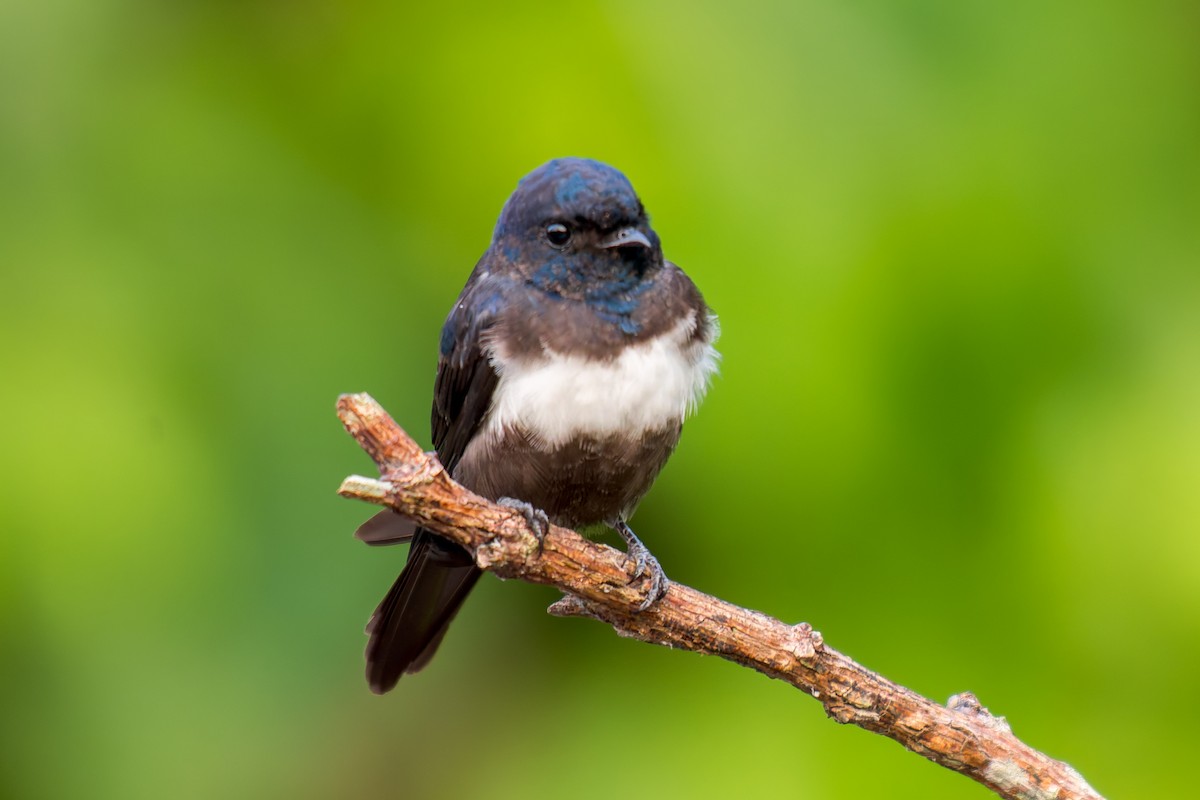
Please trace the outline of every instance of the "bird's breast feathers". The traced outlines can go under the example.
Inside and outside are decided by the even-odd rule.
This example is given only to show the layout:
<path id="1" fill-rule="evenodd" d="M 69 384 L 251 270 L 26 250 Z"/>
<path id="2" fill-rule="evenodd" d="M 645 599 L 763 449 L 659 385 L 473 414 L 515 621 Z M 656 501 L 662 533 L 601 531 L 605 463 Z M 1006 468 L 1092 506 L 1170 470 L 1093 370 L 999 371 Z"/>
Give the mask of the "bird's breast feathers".
<path id="1" fill-rule="evenodd" d="M 499 341 L 488 344 L 488 356 L 499 378 L 483 433 L 498 437 L 511 430 L 522 431 L 539 445 L 551 450 L 578 436 L 601 438 L 619 433 L 637 435 L 679 424 L 703 397 L 720 358 L 713 345 L 717 329 L 715 317 L 707 318 L 705 335 L 697 336 L 698 316 L 694 309 L 663 334 L 628 346 L 607 359 L 557 352 L 544 344 L 538 356 L 510 355 Z"/>

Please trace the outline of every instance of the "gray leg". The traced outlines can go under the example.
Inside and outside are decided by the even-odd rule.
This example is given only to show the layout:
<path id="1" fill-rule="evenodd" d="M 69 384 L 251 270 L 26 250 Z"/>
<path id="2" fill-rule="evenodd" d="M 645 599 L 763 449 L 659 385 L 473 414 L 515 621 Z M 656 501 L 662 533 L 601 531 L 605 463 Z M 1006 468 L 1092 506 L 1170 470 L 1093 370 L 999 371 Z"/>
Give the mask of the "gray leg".
<path id="1" fill-rule="evenodd" d="M 550 525 L 549 519 L 545 512 L 534 507 L 528 502 L 509 497 L 502 497 L 497 501 L 498 505 L 514 509 L 522 513 L 528 525 L 538 542 L 540 553 L 544 545 L 544 540 Z"/>
<path id="2" fill-rule="evenodd" d="M 658 561 L 648 550 L 623 519 L 617 519 L 611 525 L 626 543 L 628 550 L 627 555 L 635 560 L 635 579 L 649 571 L 650 587 L 646 598 L 639 607 L 638 611 L 644 611 L 655 603 L 666 593 L 669 583 Z"/>

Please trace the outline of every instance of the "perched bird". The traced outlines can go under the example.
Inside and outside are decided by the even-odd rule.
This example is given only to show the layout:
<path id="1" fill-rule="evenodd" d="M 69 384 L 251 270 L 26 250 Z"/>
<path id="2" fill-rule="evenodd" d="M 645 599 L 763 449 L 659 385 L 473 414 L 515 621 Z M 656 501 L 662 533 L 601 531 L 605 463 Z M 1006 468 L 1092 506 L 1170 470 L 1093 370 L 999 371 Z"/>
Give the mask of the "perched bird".
<path id="1" fill-rule="evenodd" d="M 502 210 L 489 247 L 469 277 L 442 330 L 432 415 L 433 443 L 440 460 L 458 482 L 483 496 L 521 508 L 532 527 L 544 534 L 546 518 L 569 528 L 606 523 L 622 536 L 639 575 L 648 572 L 653 585 L 646 604 L 656 601 L 668 586 L 662 570 L 626 523 L 675 447 L 686 415 L 701 400 L 716 366 L 717 323 L 694 284 L 677 266 L 664 260 L 660 243 L 630 182 L 618 170 L 590 159 L 564 158 L 548 162 L 522 179 Z M 390 691 L 402 674 L 416 672 L 428 663 L 456 612 L 481 574 L 467 551 L 385 509 L 362 526 L 356 535 L 371 545 L 413 541 L 406 566 L 368 623 L 367 678 L 374 693 Z"/>

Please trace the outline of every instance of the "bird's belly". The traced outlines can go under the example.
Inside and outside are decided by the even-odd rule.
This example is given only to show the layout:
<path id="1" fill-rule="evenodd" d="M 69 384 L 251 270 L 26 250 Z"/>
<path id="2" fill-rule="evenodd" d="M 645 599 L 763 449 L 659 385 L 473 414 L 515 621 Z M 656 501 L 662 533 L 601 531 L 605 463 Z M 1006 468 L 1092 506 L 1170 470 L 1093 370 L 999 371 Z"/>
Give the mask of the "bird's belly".
<path id="1" fill-rule="evenodd" d="M 509 429 L 520 429 L 550 449 L 579 436 L 601 439 L 618 434 L 632 435 L 661 430 L 678 424 L 700 400 L 716 367 L 717 355 L 709 340 L 692 337 L 696 327 L 695 315 L 690 313 L 664 334 L 626 347 L 606 358 L 592 358 L 577 354 L 556 352 L 546 347 L 537 355 L 510 356 L 497 345 L 489 354 L 499 379 L 482 433 L 494 435 Z"/>
<path id="2" fill-rule="evenodd" d="M 455 472 L 455 478 L 469 488 L 491 499 L 510 497 L 524 500 L 543 510 L 559 525 L 578 526 L 627 518 L 650 487 L 678 441 L 681 428 L 681 421 L 664 428 L 635 435 L 616 434 L 603 437 L 580 436 L 548 448 L 520 429 L 510 429 L 498 437 L 478 437 L 468 447 Z"/>
<path id="3" fill-rule="evenodd" d="M 718 359 L 708 337 L 695 337 L 696 321 L 694 312 L 662 335 L 626 346 L 607 359 L 560 353 L 545 347 L 535 355 L 518 356 L 504 352 L 498 343 L 488 353 L 499 378 L 488 414 L 455 470 L 455 477 L 469 488 L 491 498 L 510 497 L 533 503 L 561 524 L 576 526 L 627 517 L 648 489 L 678 441 L 684 417 L 703 395 Z"/>

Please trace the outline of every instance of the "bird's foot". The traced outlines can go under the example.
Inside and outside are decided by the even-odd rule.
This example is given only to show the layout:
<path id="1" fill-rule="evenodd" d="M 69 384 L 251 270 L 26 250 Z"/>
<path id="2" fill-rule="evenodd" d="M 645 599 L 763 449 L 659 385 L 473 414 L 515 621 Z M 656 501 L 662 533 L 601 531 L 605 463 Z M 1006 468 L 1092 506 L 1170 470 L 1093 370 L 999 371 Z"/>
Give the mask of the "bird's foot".
<path id="1" fill-rule="evenodd" d="M 618 520 L 611 525 L 627 544 L 627 556 L 635 561 L 634 578 L 635 580 L 648 573 L 650 585 L 645 600 L 638 606 L 638 611 L 645 611 L 665 595 L 670 583 L 658 561 L 638 538 L 624 520 Z"/>
<path id="2" fill-rule="evenodd" d="M 498 505 L 514 509 L 522 513 L 528 526 L 538 543 L 538 554 L 542 553 L 544 546 L 544 541 L 550 526 L 550 522 L 545 512 L 532 506 L 529 502 L 509 497 L 502 497 L 497 501 Z"/>

